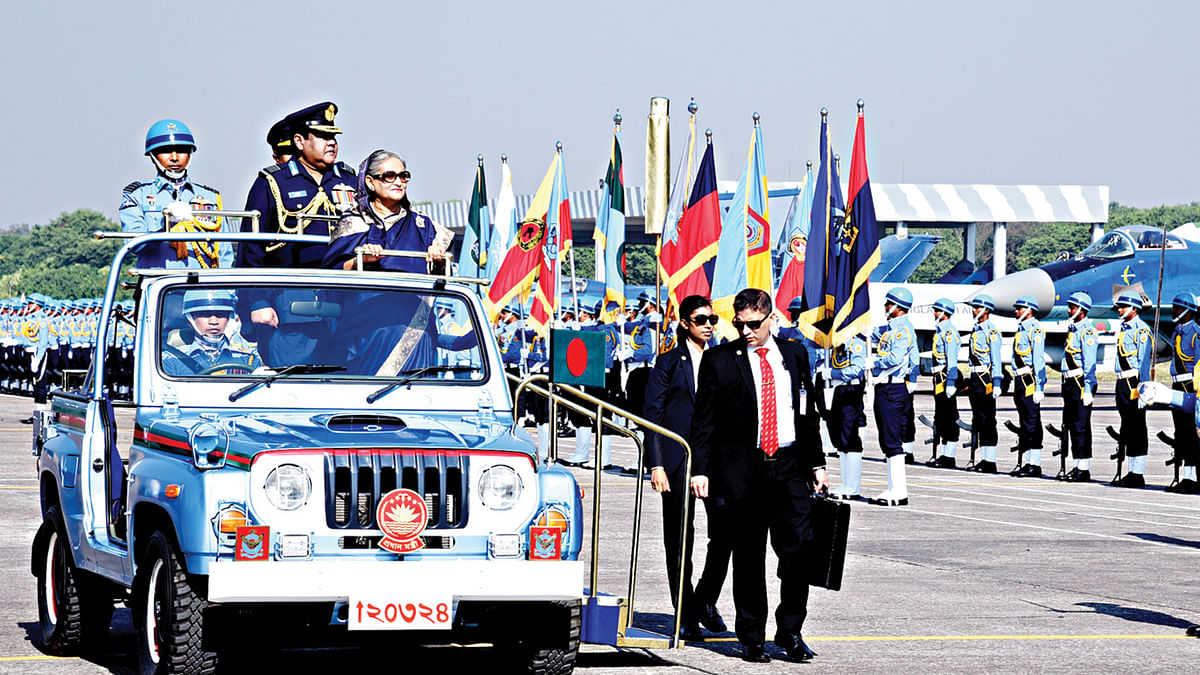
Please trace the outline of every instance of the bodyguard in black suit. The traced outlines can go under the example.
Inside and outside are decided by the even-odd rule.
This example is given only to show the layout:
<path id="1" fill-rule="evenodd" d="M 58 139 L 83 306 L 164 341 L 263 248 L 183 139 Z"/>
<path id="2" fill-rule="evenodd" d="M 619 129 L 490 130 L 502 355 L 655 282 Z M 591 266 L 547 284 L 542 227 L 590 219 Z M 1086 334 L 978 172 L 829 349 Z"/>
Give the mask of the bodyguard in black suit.
<path id="1" fill-rule="evenodd" d="M 672 602 L 676 601 L 680 578 L 680 536 L 685 498 L 689 499 L 684 569 L 682 633 L 686 640 L 702 638 L 699 623 L 714 632 L 723 632 L 727 629 L 715 605 L 727 575 L 732 548 L 727 519 L 728 510 L 718 496 L 704 500 L 708 521 L 709 544 L 703 574 L 693 590 L 692 582 L 693 518 L 696 504 L 685 480 L 686 456 L 678 442 L 650 433 L 647 440 L 646 466 L 651 467 L 651 485 L 662 496 L 663 536 Z M 680 302 L 680 329 L 676 347 L 658 357 L 645 389 L 644 417 L 677 433 L 686 439 L 691 432 L 696 386 L 695 371 L 719 317 L 713 313 L 710 301 L 703 296 L 691 295 Z"/>
<path id="2" fill-rule="evenodd" d="M 737 617 L 735 628 L 746 661 L 769 662 L 764 648 L 767 613 L 765 548 L 768 531 L 779 562 L 780 602 L 775 612 L 776 626 L 775 642 L 794 660 L 805 661 L 815 655 L 803 641 L 801 633 L 807 610 L 808 589 L 806 548 L 811 540 L 810 501 L 813 488 L 828 489 L 813 383 L 806 351 L 800 344 L 771 338 L 772 302 L 768 293 L 757 289 L 744 289 L 734 298 L 734 327 L 742 337 L 707 351 L 701 363 L 691 437 L 694 459 L 693 494 L 704 499 L 711 493 L 725 498 L 731 507 L 734 526 L 733 589 Z"/>

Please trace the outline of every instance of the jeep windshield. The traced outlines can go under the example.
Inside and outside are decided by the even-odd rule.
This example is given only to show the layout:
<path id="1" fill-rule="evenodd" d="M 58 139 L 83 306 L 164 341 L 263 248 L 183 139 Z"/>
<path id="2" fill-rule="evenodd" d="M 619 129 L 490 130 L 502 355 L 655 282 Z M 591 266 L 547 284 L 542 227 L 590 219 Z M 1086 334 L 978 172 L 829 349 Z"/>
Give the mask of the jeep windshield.
<path id="1" fill-rule="evenodd" d="M 410 289 L 280 285 L 276 287 L 240 284 L 193 284 L 168 288 L 161 296 L 158 347 L 159 367 L 167 378 L 261 380 L 267 375 L 289 369 L 288 379 L 353 380 L 395 380 L 399 377 L 416 381 L 483 381 L 487 375 L 474 314 L 466 297 L 452 293 Z"/>

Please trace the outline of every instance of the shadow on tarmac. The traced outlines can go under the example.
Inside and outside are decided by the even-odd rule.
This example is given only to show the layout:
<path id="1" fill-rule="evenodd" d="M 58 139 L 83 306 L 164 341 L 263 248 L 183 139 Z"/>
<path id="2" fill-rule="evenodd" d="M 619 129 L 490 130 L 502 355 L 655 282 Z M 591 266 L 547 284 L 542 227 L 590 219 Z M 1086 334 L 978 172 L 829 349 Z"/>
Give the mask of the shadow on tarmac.
<path id="1" fill-rule="evenodd" d="M 1200 542 L 1186 540 L 1154 533 L 1141 533 L 1131 532 L 1127 535 L 1148 541 L 1190 548 L 1195 548 L 1200 549 Z"/>
<path id="2" fill-rule="evenodd" d="M 1115 617 L 1129 621 L 1161 626 L 1184 629 L 1192 625 L 1192 621 L 1181 619 L 1171 615 L 1156 611 L 1118 605 L 1110 603 L 1085 602 L 1076 604 L 1076 606 L 1092 608 L 1096 613 Z"/>

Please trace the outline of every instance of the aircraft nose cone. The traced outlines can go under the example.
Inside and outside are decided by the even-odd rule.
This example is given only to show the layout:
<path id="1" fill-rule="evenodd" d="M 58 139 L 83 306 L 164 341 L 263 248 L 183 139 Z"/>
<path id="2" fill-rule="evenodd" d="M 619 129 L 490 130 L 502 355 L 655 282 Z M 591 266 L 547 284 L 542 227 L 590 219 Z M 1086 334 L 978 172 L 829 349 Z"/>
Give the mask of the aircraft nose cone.
<path id="1" fill-rule="evenodd" d="M 1039 309 L 1036 314 L 1039 318 L 1048 315 L 1054 303 L 1056 294 L 1053 281 L 1046 271 L 1035 268 L 1016 272 L 990 282 L 982 287 L 976 294 L 986 294 L 992 296 L 996 306 L 995 313 L 1010 316 L 1015 314 L 1014 302 L 1021 296 L 1031 295 L 1038 301 Z"/>

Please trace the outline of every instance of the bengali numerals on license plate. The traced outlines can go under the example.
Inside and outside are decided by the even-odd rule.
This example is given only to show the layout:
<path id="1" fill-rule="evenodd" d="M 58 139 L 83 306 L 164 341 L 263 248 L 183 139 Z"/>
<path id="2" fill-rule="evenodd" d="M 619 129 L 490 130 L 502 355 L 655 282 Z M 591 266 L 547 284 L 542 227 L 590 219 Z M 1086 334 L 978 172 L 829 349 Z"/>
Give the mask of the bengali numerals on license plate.
<path id="1" fill-rule="evenodd" d="M 452 627 L 453 611 L 452 597 L 448 596 L 394 599 L 351 597 L 349 603 L 348 629 L 353 630 L 447 630 Z"/>

